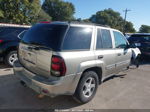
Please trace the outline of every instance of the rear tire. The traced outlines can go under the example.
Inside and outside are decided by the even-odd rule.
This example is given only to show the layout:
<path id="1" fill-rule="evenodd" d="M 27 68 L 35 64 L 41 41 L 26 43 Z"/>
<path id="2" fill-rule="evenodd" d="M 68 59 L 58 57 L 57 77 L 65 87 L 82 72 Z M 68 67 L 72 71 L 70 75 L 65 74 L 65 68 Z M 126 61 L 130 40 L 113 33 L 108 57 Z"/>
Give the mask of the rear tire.
<path id="1" fill-rule="evenodd" d="M 17 51 L 10 51 L 6 56 L 4 61 L 6 62 L 4 63 L 12 67 L 15 61 L 18 60 L 17 55 Z"/>
<path id="2" fill-rule="evenodd" d="M 80 103 L 84 103 L 82 104 L 89 102 L 91 100 L 92 100 L 96 93 L 98 85 L 99 85 L 99 81 L 98 76 L 94 71 L 88 71 L 84 73 L 83 74 L 83 75 L 80 80 L 75 93 L 74 95 L 74 99 Z"/>

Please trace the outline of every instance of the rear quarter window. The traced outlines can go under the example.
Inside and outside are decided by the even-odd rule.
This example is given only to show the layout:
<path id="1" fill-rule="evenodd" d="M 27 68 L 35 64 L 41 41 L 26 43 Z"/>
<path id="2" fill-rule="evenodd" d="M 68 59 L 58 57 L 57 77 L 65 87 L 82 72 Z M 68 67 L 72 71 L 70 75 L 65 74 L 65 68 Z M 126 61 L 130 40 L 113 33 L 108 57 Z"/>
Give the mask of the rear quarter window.
<path id="1" fill-rule="evenodd" d="M 89 50 L 91 45 L 91 41 L 93 28 L 87 27 L 70 27 L 68 31 L 64 40 L 64 41 L 62 49 L 65 50 Z"/>
<path id="2" fill-rule="evenodd" d="M 28 30 L 23 30 L 18 36 L 19 39 L 22 39 L 25 34 L 27 31 Z"/>

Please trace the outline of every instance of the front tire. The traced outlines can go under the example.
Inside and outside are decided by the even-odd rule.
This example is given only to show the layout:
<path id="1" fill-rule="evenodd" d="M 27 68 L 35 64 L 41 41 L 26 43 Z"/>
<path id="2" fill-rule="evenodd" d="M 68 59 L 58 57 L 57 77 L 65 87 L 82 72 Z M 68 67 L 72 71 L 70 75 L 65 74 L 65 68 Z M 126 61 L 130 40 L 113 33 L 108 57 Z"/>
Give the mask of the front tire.
<path id="1" fill-rule="evenodd" d="M 75 100 L 76 100 L 81 103 L 86 103 L 93 99 L 94 95 L 95 96 L 97 90 L 98 84 L 99 86 L 99 82 L 98 75 L 93 71 L 88 71 L 82 74 L 84 75 L 80 78 L 82 79 L 80 80 L 75 93 L 74 96 Z"/>
<path id="2" fill-rule="evenodd" d="M 17 51 L 11 51 L 6 55 L 5 60 L 5 64 L 6 64 L 12 67 L 15 61 L 18 60 L 17 55 Z"/>

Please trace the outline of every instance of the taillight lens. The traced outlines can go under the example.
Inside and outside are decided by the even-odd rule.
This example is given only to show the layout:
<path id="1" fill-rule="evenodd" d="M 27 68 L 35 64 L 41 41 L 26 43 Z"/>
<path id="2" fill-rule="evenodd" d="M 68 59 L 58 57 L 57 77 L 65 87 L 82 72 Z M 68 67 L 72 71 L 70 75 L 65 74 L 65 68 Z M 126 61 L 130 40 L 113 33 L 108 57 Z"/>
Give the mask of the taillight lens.
<path id="1" fill-rule="evenodd" d="M 0 43 L 4 42 L 2 41 L 4 40 L 0 40 Z"/>
<path id="2" fill-rule="evenodd" d="M 64 76 L 66 72 L 66 66 L 64 61 L 61 57 L 57 56 L 52 56 L 52 58 L 51 63 L 52 61 L 51 66 L 51 75 L 58 77 Z"/>

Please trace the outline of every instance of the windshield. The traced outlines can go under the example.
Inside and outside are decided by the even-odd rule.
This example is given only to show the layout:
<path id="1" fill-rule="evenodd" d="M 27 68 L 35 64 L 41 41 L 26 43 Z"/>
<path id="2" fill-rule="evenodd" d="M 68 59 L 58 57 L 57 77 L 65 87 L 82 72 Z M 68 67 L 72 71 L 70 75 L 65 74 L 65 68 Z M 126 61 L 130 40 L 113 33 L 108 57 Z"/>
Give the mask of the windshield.
<path id="1" fill-rule="evenodd" d="M 37 24 L 34 26 L 26 32 L 23 38 L 22 37 L 22 42 L 27 44 L 31 44 L 44 46 L 50 48 L 52 48 L 54 50 L 60 50 L 61 42 L 63 38 L 67 28 L 67 25 L 62 25 L 46 24 Z"/>

